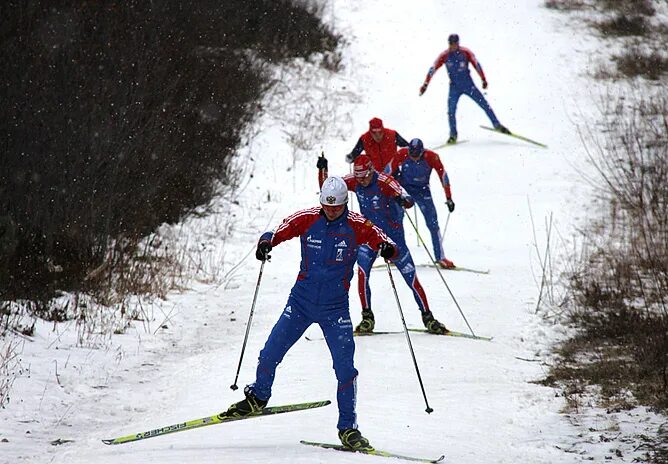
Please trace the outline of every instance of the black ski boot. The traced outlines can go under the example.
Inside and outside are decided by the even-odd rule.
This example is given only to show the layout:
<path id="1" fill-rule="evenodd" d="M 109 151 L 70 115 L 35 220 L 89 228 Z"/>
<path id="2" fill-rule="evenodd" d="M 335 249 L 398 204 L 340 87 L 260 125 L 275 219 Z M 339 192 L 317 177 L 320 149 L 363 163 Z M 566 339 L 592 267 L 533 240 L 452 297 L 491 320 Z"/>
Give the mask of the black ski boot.
<path id="1" fill-rule="evenodd" d="M 360 333 L 372 333 L 375 326 L 375 322 L 374 315 L 371 309 L 362 309 L 362 320 L 359 325 L 355 328 L 355 332 Z"/>
<path id="2" fill-rule="evenodd" d="M 239 402 L 232 404 L 222 415 L 229 417 L 244 417 L 260 411 L 266 406 L 268 401 L 258 399 L 252 392 L 248 386 L 243 390 L 246 398 Z"/>
<path id="3" fill-rule="evenodd" d="M 371 450 L 374 448 L 369 444 L 369 440 L 362 436 L 361 432 L 357 429 L 351 429 L 339 430 L 338 435 L 341 442 L 345 447 L 355 450 Z"/>
<path id="4" fill-rule="evenodd" d="M 446 143 L 449 144 L 455 144 L 457 141 L 457 135 L 451 135 L 448 139 Z"/>
<path id="5" fill-rule="evenodd" d="M 494 128 L 496 131 L 504 134 L 508 134 L 510 135 L 511 133 L 506 127 L 500 124 Z"/>
<path id="6" fill-rule="evenodd" d="M 433 317 L 433 313 L 431 311 L 427 311 L 422 313 L 422 317 L 423 323 L 429 333 L 443 335 L 449 332 L 449 331 L 443 324 L 438 321 Z"/>

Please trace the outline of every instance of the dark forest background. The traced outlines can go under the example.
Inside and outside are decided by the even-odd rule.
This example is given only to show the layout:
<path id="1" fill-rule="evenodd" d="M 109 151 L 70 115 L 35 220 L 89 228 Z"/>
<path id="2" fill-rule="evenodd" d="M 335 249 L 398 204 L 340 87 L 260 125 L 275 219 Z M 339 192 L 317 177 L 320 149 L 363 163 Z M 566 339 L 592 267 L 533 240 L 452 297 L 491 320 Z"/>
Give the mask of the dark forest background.
<path id="1" fill-rule="evenodd" d="M 84 290 L 95 281 L 86 278 L 104 262 L 133 253 L 138 241 L 164 222 L 174 223 L 210 200 L 221 180 L 228 183 L 235 175 L 229 163 L 240 143 L 243 130 L 261 110 L 259 101 L 271 84 L 267 66 L 296 58 L 335 54 L 340 38 L 321 22 L 318 7 L 284 0 L 239 0 L 186 2 L 141 0 L 117 2 L 60 1 L 4 1 L 0 6 L 0 61 L 2 65 L 2 103 L 0 107 L 1 154 L 0 161 L 0 300 L 49 298 L 58 290 Z"/>

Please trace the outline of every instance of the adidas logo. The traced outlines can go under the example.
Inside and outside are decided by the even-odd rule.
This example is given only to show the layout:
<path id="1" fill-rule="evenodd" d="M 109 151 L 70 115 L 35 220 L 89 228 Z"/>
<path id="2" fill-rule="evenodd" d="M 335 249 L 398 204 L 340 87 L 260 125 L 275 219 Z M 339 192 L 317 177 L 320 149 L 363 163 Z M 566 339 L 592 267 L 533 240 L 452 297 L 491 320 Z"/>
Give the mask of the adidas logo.
<path id="1" fill-rule="evenodd" d="M 348 246 L 345 240 L 342 240 L 342 241 L 335 245 L 335 247 L 340 248 L 347 248 Z"/>

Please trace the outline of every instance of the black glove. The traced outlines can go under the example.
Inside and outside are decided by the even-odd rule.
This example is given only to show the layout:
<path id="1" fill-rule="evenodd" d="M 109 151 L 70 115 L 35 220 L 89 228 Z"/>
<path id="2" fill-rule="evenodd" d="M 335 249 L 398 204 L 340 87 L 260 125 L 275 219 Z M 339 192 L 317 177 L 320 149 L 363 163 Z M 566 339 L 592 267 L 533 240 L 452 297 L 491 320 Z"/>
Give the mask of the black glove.
<path id="1" fill-rule="evenodd" d="M 482 87 L 483 89 L 487 89 L 488 85 L 487 81 L 485 80 L 483 80 L 482 83 Z"/>
<path id="2" fill-rule="evenodd" d="M 396 197 L 399 204 L 403 207 L 407 209 L 413 207 L 414 203 L 414 201 L 410 195 L 403 195 L 403 194 L 397 197 Z"/>
<path id="3" fill-rule="evenodd" d="M 271 243 L 267 240 L 263 240 L 258 243 L 256 251 L 256 259 L 263 261 L 270 259 L 269 253 L 272 249 Z"/>
<path id="4" fill-rule="evenodd" d="M 345 155 L 345 161 L 350 164 L 353 163 L 355 158 L 354 157 L 353 153 L 352 152 Z"/>
<path id="5" fill-rule="evenodd" d="M 420 88 L 419 93 L 420 96 L 424 94 L 426 92 L 428 85 L 426 82 L 425 83 L 424 82 Z"/>
<path id="6" fill-rule="evenodd" d="M 323 153 L 322 155 L 319 156 L 317 161 L 317 165 L 316 165 L 319 170 L 325 169 L 326 171 L 328 168 L 328 161 L 325 157 Z"/>
<path id="7" fill-rule="evenodd" d="M 452 213 L 453 212 L 455 208 L 455 204 L 453 200 L 451 199 L 447 199 L 446 204 L 449 211 L 450 212 Z"/>
<path id="8" fill-rule="evenodd" d="M 390 259 L 394 256 L 395 252 L 395 247 L 392 243 L 386 242 L 381 242 L 379 246 L 380 256 L 386 259 Z"/>

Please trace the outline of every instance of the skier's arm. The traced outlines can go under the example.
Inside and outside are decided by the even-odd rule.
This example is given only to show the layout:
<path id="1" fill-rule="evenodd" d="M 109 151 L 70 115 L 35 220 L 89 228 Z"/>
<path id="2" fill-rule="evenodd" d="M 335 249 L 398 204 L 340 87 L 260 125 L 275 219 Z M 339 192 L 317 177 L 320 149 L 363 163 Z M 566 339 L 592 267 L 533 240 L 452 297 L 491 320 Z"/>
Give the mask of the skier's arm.
<path id="1" fill-rule="evenodd" d="M 433 65 L 429 69 L 424 81 L 420 89 L 419 95 L 421 95 L 426 91 L 431 79 L 435 73 L 445 62 L 448 56 L 449 51 L 447 49 L 439 55 Z"/>
<path id="2" fill-rule="evenodd" d="M 349 215 L 350 223 L 355 231 L 358 244 L 359 243 L 367 244 L 372 250 L 377 251 L 382 250 L 381 255 L 386 252 L 387 256 L 382 256 L 388 259 L 392 259 L 396 257 L 398 253 L 397 247 L 383 231 L 363 216 L 355 213 Z M 392 248 L 385 251 L 389 244 Z"/>
<path id="3" fill-rule="evenodd" d="M 357 142 L 353 149 L 350 153 L 346 155 L 346 162 L 351 163 L 355 160 L 364 149 L 362 138 L 360 137 Z"/>
<path id="4" fill-rule="evenodd" d="M 397 132 L 395 132 L 395 142 L 398 147 L 406 147 L 410 144 Z"/>
<path id="5" fill-rule="evenodd" d="M 430 150 L 425 150 L 424 154 L 424 158 L 428 165 L 434 169 L 437 173 L 440 181 L 443 187 L 445 193 L 446 199 L 451 200 L 452 198 L 450 183 L 448 175 L 442 163 L 438 154 Z"/>
<path id="6" fill-rule="evenodd" d="M 468 48 L 460 47 L 460 49 L 466 57 L 469 62 L 474 68 L 482 80 L 483 86 L 485 89 L 487 86 L 487 82 L 486 77 L 480 63 L 476 58 L 472 51 Z"/>

